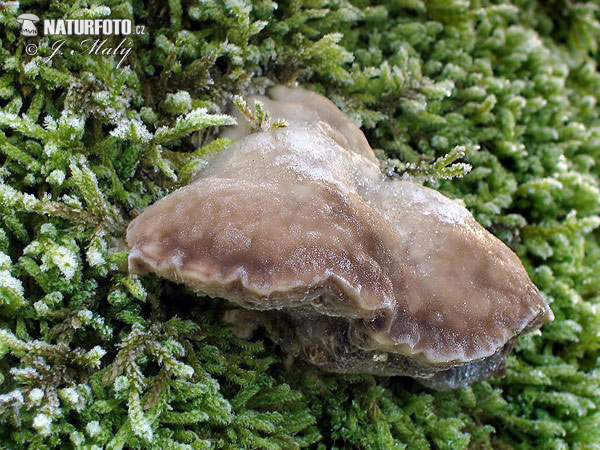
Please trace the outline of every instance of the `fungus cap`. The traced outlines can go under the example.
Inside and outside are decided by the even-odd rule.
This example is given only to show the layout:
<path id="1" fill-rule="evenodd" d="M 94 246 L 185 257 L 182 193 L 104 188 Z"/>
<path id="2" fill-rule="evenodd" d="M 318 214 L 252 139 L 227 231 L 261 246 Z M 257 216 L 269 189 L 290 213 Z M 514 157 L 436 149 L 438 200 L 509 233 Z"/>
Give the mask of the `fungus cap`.
<path id="1" fill-rule="evenodd" d="M 277 99 L 264 104 L 274 119 L 287 119 L 289 127 L 246 134 L 237 143 L 213 156 L 197 180 L 153 204 L 130 224 L 127 234 L 130 272 L 142 274 L 149 272 L 186 284 L 203 294 L 224 298 L 256 312 L 238 316 L 262 323 L 285 348 L 299 348 L 300 356 L 330 371 L 413 376 L 439 389 L 467 383 L 496 371 L 519 335 L 552 319 L 552 312 L 528 276 L 517 255 L 479 224 L 466 209 L 432 189 L 410 182 L 384 178 L 361 131 L 339 110 L 321 113 L 334 104 L 309 91 L 279 87 L 272 95 Z M 300 120 L 299 110 L 315 108 L 306 121 Z"/>

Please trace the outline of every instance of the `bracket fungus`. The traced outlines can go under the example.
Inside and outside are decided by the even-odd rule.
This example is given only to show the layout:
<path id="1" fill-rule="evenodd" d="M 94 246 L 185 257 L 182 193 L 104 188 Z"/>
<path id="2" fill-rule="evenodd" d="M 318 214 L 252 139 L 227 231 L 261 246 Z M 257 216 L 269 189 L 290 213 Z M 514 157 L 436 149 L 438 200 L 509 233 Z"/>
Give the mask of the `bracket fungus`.
<path id="1" fill-rule="evenodd" d="M 412 182 L 385 178 L 362 131 L 327 98 L 302 89 L 279 86 L 270 91 L 271 98 L 256 96 L 274 119 L 286 119 L 288 127 L 254 132 L 244 123 L 226 132 L 238 142 L 211 157 L 197 180 L 156 202 L 130 223 L 127 233 L 130 272 L 141 274 L 153 272 L 209 296 L 224 298 L 243 307 L 227 315 L 241 334 L 260 323 L 285 350 L 330 372 L 409 376 L 434 389 L 452 389 L 499 372 L 517 337 L 553 319 L 553 314 L 516 255 L 508 247 L 477 223 L 466 209 L 436 191 Z"/>

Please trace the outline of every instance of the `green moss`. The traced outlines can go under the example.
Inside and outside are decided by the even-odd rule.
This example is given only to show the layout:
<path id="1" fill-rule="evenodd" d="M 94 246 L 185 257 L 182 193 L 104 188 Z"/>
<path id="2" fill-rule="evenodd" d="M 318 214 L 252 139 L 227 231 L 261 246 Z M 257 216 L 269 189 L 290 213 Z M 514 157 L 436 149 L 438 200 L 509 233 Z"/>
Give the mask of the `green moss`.
<path id="1" fill-rule="evenodd" d="M 377 2 L 332 0 L 290 1 L 100 1 L 0 3 L 0 350 L 0 447 L 77 446 L 87 448 L 289 448 L 314 445 L 323 448 L 457 448 L 476 447 L 595 448 L 600 446 L 600 310 L 599 181 L 600 140 L 598 51 L 600 9 L 595 2 L 503 2 L 450 0 Z M 285 364 L 285 356 L 264 337 L 248 343 L 237 339 L 220 322 L 224 304 L 195 296 L 179 286 L 153 277 L 128 277 L 122 239 L 127 222 L 146 206 L 189 180 L 207 153 L 223 148 L 229 141 L 214 138 L 218 126 L 233 123 L 222 111 L 228 100 L 260 88 L 264 76 L 279 82 L 297 81 L 330 97 L 359 123 L 393 170 L 412 171 L 448 196 L 462 200 L 478 220 L 513 248 L 551 304 L 557 320 L 521 340 L 506 369 L 506 376 L 447 393 L 428 392 L 409 379 L 329 375 L 298 363 Z M 43 18 L 121 18 L 145 25 L 145 34 L 128 38 L 133 51 L 119 68 L 119 58 L 81 54 L 81 37 L 23 37 L 15 18 L 27 12 Z M 46 63 L 57 41 L 64 39 L 61 51 Z M 38 45 L 36 56 L 27 55 L 27 44 Z M 114 36 L 105 45 L 116 45 L 121 38 Z"/>

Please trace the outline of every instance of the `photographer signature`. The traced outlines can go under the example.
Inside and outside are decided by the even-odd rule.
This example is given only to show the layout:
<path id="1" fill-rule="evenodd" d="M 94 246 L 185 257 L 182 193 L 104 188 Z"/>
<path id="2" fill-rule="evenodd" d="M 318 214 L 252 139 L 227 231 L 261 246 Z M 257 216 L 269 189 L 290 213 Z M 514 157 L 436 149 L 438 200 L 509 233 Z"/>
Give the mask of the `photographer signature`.
<path id="1" fill-rule="evenodd" d="M 76 53 L 93 55 L 112 56 L 119 58 L 116 68 L 120 68 L 133 49 L 129 45 L 131 44 L 126 37 L 115 46 L 108 45 L 108 39 L 86 39 L 80 42 L 80 49 L 64 49 L 72 55 Z M 53 42 L 51 55 L 43 60 L 46 63 L 50 62 L 57 54 L 61 54 L 68 39 L 63 39 Z M 37 45 L 33 44 L 28 44 L 25 49 L 29 55 L 33 55 L 37 53 L 38 49 Z"/>

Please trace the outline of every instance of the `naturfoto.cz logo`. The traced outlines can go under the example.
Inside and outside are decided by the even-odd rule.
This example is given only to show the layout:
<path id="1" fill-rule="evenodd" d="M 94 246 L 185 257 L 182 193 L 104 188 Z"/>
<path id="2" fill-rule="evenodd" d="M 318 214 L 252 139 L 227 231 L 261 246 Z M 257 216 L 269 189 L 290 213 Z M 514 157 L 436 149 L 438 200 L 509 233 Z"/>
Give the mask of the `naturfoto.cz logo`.
<path id="1" fill-rule="evenodd" d="M 31 14 L 21 14 L 16 20 L 21 24 L 21 28 L 20 33 L 25 36 L 36 36 L 38 33 L 35 24 L 39 22 L 39 18 L 35 15 Z"/>
<path id="2" fill-rule="evenodd" d="M 117 64 L 118 69 L 133 50 L 126 38 L 132 34 L 145 34 L 145 25 L 139 25 L 133 27 L 131 19 L 43 19 L 42 24 L 43 36 L 100 36 L 104 35 L 123 36 L 125 37 L 114 47 L 108 45 L 108 39 L 85 39 L 80 42 L 80 48 L 77 52 L 82 53 L 109 56 L 113 55 L 121 57 Z M 16 18 L 21 25 L 20 35 L 31 37 L 39 35 L 37 24 L 41 21 L 35 14 L 22 14 Z M 48 62 L 53 59 L 56 54 L 62 52 L 66 39 L 54 41 L 52 47 L 53 53 L 43 61 Z M 36 55 L 39 47 L 35 44 L 31 43 L 25 46 L 26 53 L 30 55 Z M 75 54 L 76 50 L 69 49 L 70 54 Z"/>

